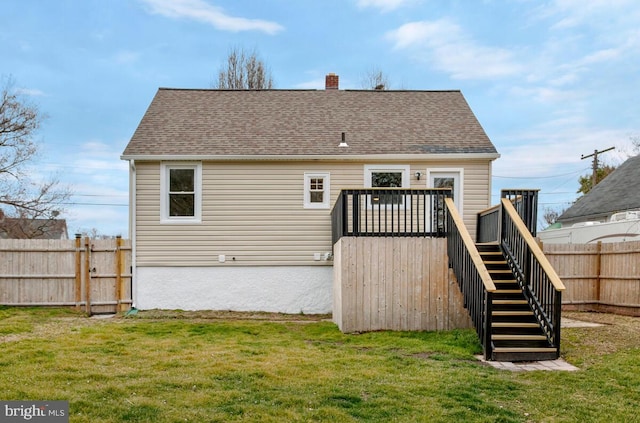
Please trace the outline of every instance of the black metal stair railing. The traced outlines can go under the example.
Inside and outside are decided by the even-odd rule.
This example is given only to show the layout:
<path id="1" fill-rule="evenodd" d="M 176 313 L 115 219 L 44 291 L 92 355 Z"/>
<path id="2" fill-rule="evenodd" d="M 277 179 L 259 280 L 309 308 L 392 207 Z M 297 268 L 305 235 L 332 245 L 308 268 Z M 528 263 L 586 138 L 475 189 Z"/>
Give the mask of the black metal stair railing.
<path id="1" fill-rule="evenodd" d="M 553 268 L 550 264 L 533 237 L 530 230 L 511 200 L 504 197 L 501 202 L 502 208 L 502 215 L 500 244 L 510 267 L 550 344 L 556 348 L 559 355 L 560 339 L 561 294 L 565 287 Z"/>
<path id="2" fill-rule="evenodd" d="M 492 355 L 491 329 L 492 325 L 491 321 L 493 297 L 496 288 L 483 261 L 452 200 L 448 198 L 445 202 L 447 206 L 447 215 L 448 225 L 447 244 L 450 266 L 454 272 L 464 299 L 464 304 L 469 313 L 483 348 L 485 359 L 490 359 Z"/>

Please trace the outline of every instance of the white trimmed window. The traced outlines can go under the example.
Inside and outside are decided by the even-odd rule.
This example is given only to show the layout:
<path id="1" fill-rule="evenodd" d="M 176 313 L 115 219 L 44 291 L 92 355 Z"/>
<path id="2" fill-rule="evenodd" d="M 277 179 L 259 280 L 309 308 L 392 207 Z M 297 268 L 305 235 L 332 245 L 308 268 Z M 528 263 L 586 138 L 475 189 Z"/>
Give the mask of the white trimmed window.
<path id="1" fill-rule="evenodd" d="M 320 172 L 316 173 L 304 173 L 304 208 L 315 209 L 326 209 L 330 208 L 330 176 L 328 172 Z"/>
<path id="2" fill-rule="evenodd" d="M 202 171 L 202 167 L 201 163 L 187 162 L 189 163 L 162 163 L 161 168 L 161 222 L 168 223 L 201 223 Z"/>
<path id="3" fill-rule="evenodd" d="M 364 184 L 365 188 L 410 188 L 410 183 L 409 175 L 410 169 L 409 165 L 365 165 L 364 172 L 365 177 Z M 368 202 L 369 206 L 380 205 L 390 206 L 397 205 L 403 205 L 403 196 L 380 195 L 371 197 Z"/>

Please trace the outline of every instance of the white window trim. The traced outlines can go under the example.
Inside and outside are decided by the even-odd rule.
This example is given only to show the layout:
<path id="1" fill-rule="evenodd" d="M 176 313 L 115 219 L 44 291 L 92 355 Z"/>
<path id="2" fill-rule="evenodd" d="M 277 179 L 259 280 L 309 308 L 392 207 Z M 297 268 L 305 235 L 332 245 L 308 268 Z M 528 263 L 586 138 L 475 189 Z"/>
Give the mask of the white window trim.
<path id="1" fill-rule="evenodd" d="M 161 162 L 160 196 L 160 222 L 174 224 L 194 224 L 201 223 L 202 209 L 202 162 Z M 169 216 L 169 181 L 170 169 L 194 169 L 194 184 L 195 195 L 194 208 L 194 216 L 185 217 L 183 216 Z"/>
<path id="2" fill-rule="evenodd" d="M 331 194 L 330 183 L 330 172 L 304 172 L 304 209 L 330 209 L 330 198 Z M 312 203 L 310 196 L 310 183 L 312 178 L 324 178 L 323 192 L 324 191 L 322 203 Z"/>
<path id="3" fill-rule="evenodd" d="M 378 165 L 364 165 L 364 188 L 372 188 L 372 184 L 371 181 L 373 172 L 387 172 L 402 171 L 402 188 L 410 188 L 410 165 L 386 165 L 382 164 Z M 400 209 L 410 208 L 410 203 L 404 200 L 403 203 L 400 207 Z M 367 209 L 373 209 L 370 198 L 366 198 Z M 399 205 L 385 204 L 382 208 L 389 208 L 393 207 L 397 208 Z"/>
<path id="4" fill-rule="evenodd" d="M 463 216 L 464 180 L 464 168 L 431 168 L 427 169 L 426 182 L 428 188 L 433 188 L 432 180 L 432 176 L 453 177 L 454 179 L 454 203 L 460 215 Z"/>

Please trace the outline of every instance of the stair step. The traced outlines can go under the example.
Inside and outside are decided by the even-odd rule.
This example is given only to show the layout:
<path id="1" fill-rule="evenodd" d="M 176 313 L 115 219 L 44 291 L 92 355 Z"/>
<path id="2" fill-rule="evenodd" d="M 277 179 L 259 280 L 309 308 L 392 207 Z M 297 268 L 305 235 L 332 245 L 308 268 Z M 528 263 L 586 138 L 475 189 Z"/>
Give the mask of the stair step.
<path id="1" fill-rule="evenodd" d="M 509 310 L 499 311 L 495 310 L 491 313 L 495 316 L 533 316 L 533 313 L 529 310 Z"/>
<path id="2" fill-rule="evenodd" d="M 538 328 L 540 327 L 538 323 L 530 322 L 493 322 L 491 327 L 498 328 Z"/>
<path id="3" fill-rule="evenodd" d="M 522 294 L 522 290 L 518 289 L 498 289 L 492 293 L 496 294 Z"/>
<path id="4" fill-rule="evenodd" d="M 493 304 L 496 305 L 528 305 L 528 304 L 527 300 L 516 300 L 510 299 L 506 300 L 503 299 L 499 300 L 493 300 Z"/>
<path id="5" fill-rule="evenodd" d="M 494 347 L 493 350 L 496 353 L 516 353 L 527 352 L 538 353 L 555 352 L 557 348 L 551 347 L 535 347 L 531 348 L 527 347 Z"/>
<path id="6" fill-rule="evenodd" d="M 496 274 L 512 274 L 511 270 L 509 269 L 492 269 L 494 270 L 489 270 L 490 275 L 491 274 L 495 273 Z"/>
<path id="7" fill-rule="evenodd" d="M 544 335 L 538 335 L 516 334 L 493 334 L 491 338 L 495 341 L 546 341 L 548 338 Z"/>

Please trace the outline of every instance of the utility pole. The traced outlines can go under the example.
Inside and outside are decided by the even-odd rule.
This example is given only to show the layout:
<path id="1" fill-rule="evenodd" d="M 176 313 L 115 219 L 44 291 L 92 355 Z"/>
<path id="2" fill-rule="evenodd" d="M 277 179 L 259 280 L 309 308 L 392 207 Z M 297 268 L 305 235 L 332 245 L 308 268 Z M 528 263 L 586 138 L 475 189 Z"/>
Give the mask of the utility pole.
<path id="1" fill-rule="evenodd" d="M 587 155 L 581 155 L 581 160 L 591 157 L 593 157 L 592 172 L 592 189 L 596 186 L 597 182 L 598 159 L 598 154 L 600 154 L 614 149 L 616 147 L 610 147 L 610 148 L 603 150 L 599 151 L 596 149 L 593 154 Z"/>

